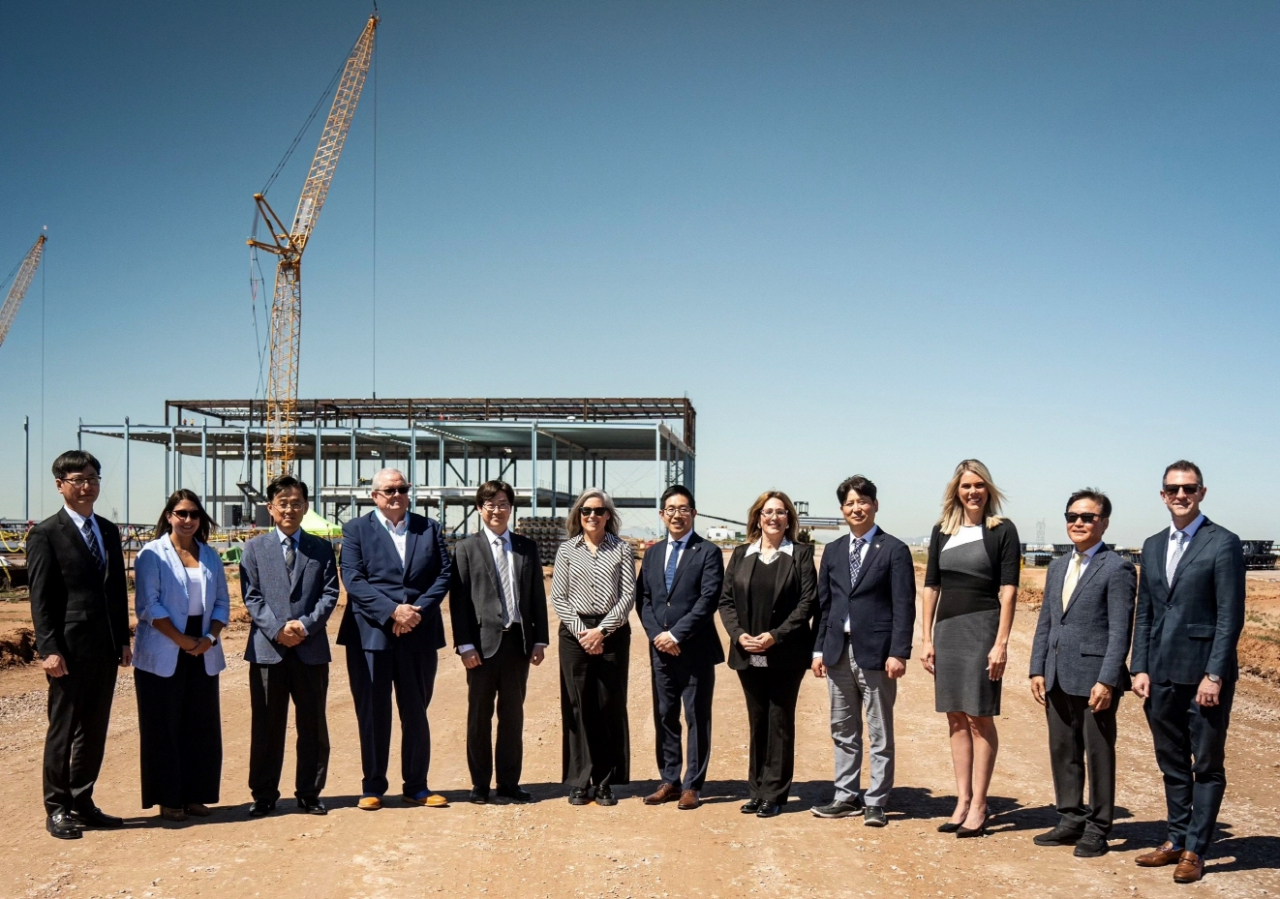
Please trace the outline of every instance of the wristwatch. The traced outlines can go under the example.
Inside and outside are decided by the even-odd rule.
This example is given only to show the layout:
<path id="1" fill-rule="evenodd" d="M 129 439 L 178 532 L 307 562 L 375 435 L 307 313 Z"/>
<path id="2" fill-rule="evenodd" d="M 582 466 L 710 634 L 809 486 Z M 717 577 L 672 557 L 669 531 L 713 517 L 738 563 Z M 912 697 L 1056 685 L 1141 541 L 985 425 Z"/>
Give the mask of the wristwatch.
<path id="1" fill-rule="evenodd" d="M 218 637 L 210 633 L 204 634 L 204 638 L 210 641 L 210 646 L 215 646 L 219 643 Z"/>
<path id="2" fill-rule="evenodd" d="M 1220 684 L 1222 679 L 1220 676 L 1214 674 L 1206 673 L 1205 676 L 1211 683 L 1216 684 Z"/>

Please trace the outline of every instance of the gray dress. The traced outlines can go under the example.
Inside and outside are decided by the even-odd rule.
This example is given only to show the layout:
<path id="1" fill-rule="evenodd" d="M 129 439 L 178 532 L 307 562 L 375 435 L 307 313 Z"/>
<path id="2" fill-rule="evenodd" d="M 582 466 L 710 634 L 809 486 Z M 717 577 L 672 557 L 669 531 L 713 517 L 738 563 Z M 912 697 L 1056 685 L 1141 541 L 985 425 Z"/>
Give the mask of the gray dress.
<path id="1" fill-rule="evenodd" d="M 940 551 L 938 560 L 941 578 L 940 595 L 934 625 L 935 671 L 935 703 L 937 712 L 962 712 L 975 717 L 996 716 L 1000 714 L 1001 681 L 991 681 L 987 672 L 987 655 L 995 643 L 999 627 L 1000 609 L 988 552 L 982 539 Z"/>

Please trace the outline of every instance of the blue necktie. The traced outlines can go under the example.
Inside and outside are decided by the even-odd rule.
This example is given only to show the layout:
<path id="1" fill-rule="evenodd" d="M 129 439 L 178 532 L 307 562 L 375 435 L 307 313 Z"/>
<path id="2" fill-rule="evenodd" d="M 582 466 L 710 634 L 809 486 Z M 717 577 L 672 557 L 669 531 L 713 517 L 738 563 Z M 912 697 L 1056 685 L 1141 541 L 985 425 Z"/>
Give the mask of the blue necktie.
<path id="1" fill-rule="evenodd" d="M 858 581 L 862 559 L 861 554 L 862 547 L 866 545 L 866 541 L 861 538 L 855 538 L 852 551 L 849 558 L 849 564 L 851 588 L 855 588 Z"/>
<path id="2" fill-rule="evenodd" d="M 90 519 L 85 519 L 82 531 L 90 553 L 98 569 L 101 571 L 106 568 L 106 563 L 104 559 L 91 523 Z"/>
<path id="3" fill-rule="evenodd" d="M 683 541 L 676 541 L 671 543 L 670 553 L 665 570 L 665 583 L 668 594 L 671 589 L 677 569 L 679 556 L 683 545 Z"/>

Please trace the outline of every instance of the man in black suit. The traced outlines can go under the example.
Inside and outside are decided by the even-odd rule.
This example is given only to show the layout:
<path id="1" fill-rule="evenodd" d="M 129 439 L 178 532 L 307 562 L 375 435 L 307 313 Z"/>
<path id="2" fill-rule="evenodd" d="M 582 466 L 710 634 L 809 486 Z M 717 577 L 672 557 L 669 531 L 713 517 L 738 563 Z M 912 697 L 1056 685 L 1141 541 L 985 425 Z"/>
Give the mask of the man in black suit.
<path id="1" fill-rule="evenodd" d="M 709 766 L 715 667 L 726 659 L 713 619 L 722 591 L 724 569 L 721 549 L 693 532 L 696 509 L 691 491 L 681 485 L 672 485 L 660 497 L 661 514 L 669 535 L 646 550 L 636 585 L 636 606 L 650 643 L 657 762 L 663 783 L 643 803 L 653 806 L 677 799 L 680 810 L 697 809 Z M 685 712 L 688 746 L 683 779 L 680 713 L 682 704 Z"/>
<path id="2" fill-rule="evenodd" d="M 829 680 L 831 734 L 835 747 L 835 795 L 831 803 L 811 809 L 815 817 L 843 818 L 862 810 L 865 826 L 882 827 L 887 823 L 885 807 L 894 782 L 895 756 L 893 713 L 898 679 L 905 673 L 911 649 L 915 617 L 915 571 L 908 547 L 875 525 L 878 510 L 877 487 L 860 474 L 843 481 L 835 491 L 850 532 L 824 548 L 818 576 L 819 611 L 812 663 L 813 675 Z M 871 756 L 870 785 L 864 795 L 859 789 L 863 754 L 862 715 L 865 708 Z"/>
<path id="3" fill-rule="evenodd" d="M 1204 855 L 1212 842 L 1226 783 L 1224 764 L 1226 733 L 1238 675 L 1237 644 L 1244 622 L 1245 570 L 1241 541 L 1235 534 L 1208 520 L 1199 510 L 1206 491 L 1199 467 L 1183 459 L 1166 468 L 1161 495 L 1172 516 L 1172 526 L 1150 537 L 1143 546 L 1131 666 L 1134 692 L 1141 698 L 1153 736 L 1157 762 L 1163 775 L 1168 813 L 1168 837 L 1161 846 L 1136 858 L 1138 866 L 1153 867 L 1175 864 L 1174 881 L 1181 883 L 1195 882 L 1203 876 Z"/>
<path id="4" fill-rule="evenodd" d="M 467 757 L 472 784 L 469 800 L 480 805 L 489 802 L 495 757 L 491 725 L 497 705 L 497 797 L 520 803 L 532 802 L 533 796 L 520 786 L 523 755 L 524 704 L 530 664 L 541 665 L 549 641 L 547 608 L 542 565 L 535 541 L 511 532 L 508 527 L 515 500 L 514 488 L 501 480 L 485 481 L 477 490 L 476 503 L 482 526 L 479 532 L 457 543 L 450 589 L 450 613 L 454 644 L 468 675 Z"/>
<path id="5" fill-rule="evenodd" d="M 100 462 L 86 451 L 69 451 L 57 457 L 52 467 L 56 488 L 64 500 L 64 508 L 32 529 L 26 543 L 31 608 L 37 647 L 49 683 L 48 718 L 43 771 L 47 831 L 57 839 L 79 839 L 82 827 L 120 827 L 123 819 L 103 813 L 93 802 L 93 791 L 102 763 L 118 667 L 128 667 L 132 658 L 125 570 L 119 528 L 92 511 L 100 490 Z"/>
<path id="6" fill-rule="evenodd" d="M 1058 826 L 1033 838 L 1037 846 L 1074 845 L 1074 856 L 1092 858 L 1106 854 L 1114 815 L 1116 714 L 1121 694 L 1131 685 L 1125 660 L 1129 652 L 1136 587 L 1135 566 L 1101 542 L 1111 515 L 1111 500 L 1097 490 L 1078 490 L 1068 500 L 1065 517 L 1074 552 L 1054 560 L 1049 567 L 1031 655 L 1030 673 L 1032 695 L 1046 710 L 1056 803 L 1060 816 Z M 1084 805 L 1085 759 L 1088 765 L 1089 805 Z"/>

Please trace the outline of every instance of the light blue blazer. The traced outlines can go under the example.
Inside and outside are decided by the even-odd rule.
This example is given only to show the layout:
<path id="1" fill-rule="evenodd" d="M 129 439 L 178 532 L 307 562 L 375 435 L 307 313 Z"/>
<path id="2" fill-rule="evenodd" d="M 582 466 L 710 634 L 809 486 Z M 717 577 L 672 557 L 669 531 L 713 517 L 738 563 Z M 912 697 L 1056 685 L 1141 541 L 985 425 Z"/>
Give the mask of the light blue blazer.
<path id="1" fill-rule="evenodd" d="M 133 664 L 135 668 L 163 677 L 171 677 L 175 672 L 180 651 L 177 645 L 153 626 L 153 621 L 167 617 L 179 631 L 186 631 L 189 599 L 185 569 L 167 534 L 146 544 L 135 559 L 135 607 L 137 622 L 134 645 Z M 218 553 L 206 544 L 197 543 L 203 580 L 203 633 L 208 633 L 212 619 L 228 624 L 230 602 L 224 567 Z M 222 643 L 220 642 L 203 654 L 206 674 L 215 675 L 226 667 Z"/>

